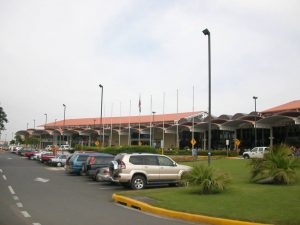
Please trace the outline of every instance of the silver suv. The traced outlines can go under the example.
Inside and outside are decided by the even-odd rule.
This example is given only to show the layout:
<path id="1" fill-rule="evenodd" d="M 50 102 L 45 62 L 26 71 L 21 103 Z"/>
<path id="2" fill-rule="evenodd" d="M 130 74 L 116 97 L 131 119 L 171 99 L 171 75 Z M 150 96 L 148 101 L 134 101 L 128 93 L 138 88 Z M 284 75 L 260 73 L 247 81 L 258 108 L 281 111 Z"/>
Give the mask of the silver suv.
<path id="1" fill-rule="evenodd" d="M 115 157 L 114 161 L 111 162 L 110 169 L 110 175 L 113 181 L 118 182 L 125 186 L 129 186 L 133 189 L 143 189 L 146 184 L 163 184 L 176 185 L 180 180 L 183 174 L 184 173 L 190 171 L 192 168 L 188 166 L 178 164 L 174 161 L 168 157 L 164 155 L 143 153 L 134 153 L 132 154 L 120 154 Z"/>

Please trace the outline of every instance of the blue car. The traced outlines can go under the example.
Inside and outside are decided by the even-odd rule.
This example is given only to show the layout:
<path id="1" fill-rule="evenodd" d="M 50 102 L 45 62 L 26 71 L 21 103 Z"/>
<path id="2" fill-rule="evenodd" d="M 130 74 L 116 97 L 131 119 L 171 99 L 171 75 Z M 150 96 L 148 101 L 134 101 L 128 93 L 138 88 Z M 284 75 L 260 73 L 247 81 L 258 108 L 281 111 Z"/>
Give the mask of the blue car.
<path id="1" fill-rule="evenodd" d="M 79 175 L 81 170 L 82 170 L 83 163 L 85 163 L 88 157 L 91 156 L 103 155 L 103 153 L 74 153 L 70 159 L 68 161 L 67 159 L 65 170 L 66 168 L 66 172 L 74 174 L 78 174 Z"/>

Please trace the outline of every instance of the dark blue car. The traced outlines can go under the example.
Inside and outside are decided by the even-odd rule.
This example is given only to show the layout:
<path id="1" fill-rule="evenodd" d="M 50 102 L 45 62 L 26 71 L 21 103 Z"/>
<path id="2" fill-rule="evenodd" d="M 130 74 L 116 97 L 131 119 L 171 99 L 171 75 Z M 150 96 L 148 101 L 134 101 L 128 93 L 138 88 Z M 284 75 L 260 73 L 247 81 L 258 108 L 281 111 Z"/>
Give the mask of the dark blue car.
<path id="1" fill-rule="evenodd" d="M 79 175 L 81 170 L 82 170 L 83 163 L 86 162 L 87 158 L 90 156 L 104 155 L 102 154 L 104 153 L 94 153 L 88 152 L 90 153 L 85 152 L 87 153 L 74 153 L 71 158 L 67 161 L 66 166 L 65 168 L 68 173 L 77 174 Z"/>

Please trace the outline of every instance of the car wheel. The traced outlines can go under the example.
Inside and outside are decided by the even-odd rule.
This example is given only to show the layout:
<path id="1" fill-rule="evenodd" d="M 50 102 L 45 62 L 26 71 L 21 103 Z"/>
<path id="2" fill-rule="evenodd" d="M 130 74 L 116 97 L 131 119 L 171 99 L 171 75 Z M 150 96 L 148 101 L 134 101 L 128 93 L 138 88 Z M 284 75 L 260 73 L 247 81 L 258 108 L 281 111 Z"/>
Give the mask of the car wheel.
<path id="1" fill-rule="evenodd" d="M 249 159 L 250 158 L 249 155 L 244 155 L 244 157 L 243 155 L 244 159 Z"/>
<path id="2" fill-rule="evenodd" d="M 146 180 L 144 176 L 140 175 L 137 175 L 133 177 L 131 181 L 131 188 L 135 190 L 139 190 L 144 188 L 146 183 Z"/>
<path id="3" fill-rule="evenodd" d="M 33 156 L 29 156 L 31 157 L 28 159 L 33 160 Z"/>
<path id="4" fill-rule="evenodd" d="M 62 165 L 59 161 L 57 164 L 57 167 L 61 167 Z"/>

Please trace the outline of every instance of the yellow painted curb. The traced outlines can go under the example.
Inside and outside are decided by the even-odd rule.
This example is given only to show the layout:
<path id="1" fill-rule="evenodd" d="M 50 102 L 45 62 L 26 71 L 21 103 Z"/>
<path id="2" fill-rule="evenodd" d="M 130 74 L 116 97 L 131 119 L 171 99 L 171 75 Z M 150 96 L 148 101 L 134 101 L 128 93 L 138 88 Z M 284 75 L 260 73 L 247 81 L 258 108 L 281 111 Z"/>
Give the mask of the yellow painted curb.
<path id="1" fill-rule="evenodd" d="M 174 218 L 179 219 L 195 222 L 199 222 L 204 223 L 215 225 L 266 225 L 268 224 L 257 223 L 247 222 L 235 220 L 225 219 L 206 216 L 187 213 L 174 211 L 156 207 L 150 205 L 133 199 L 115 194 L 113 194 L 112 197 L 115 201 L 126 206 L 138 209 L 155 214 Z"/>

